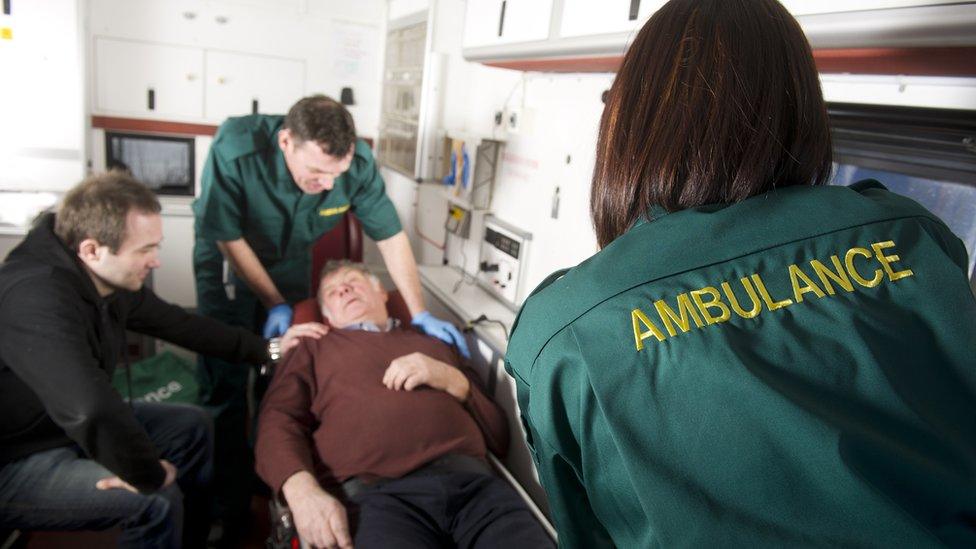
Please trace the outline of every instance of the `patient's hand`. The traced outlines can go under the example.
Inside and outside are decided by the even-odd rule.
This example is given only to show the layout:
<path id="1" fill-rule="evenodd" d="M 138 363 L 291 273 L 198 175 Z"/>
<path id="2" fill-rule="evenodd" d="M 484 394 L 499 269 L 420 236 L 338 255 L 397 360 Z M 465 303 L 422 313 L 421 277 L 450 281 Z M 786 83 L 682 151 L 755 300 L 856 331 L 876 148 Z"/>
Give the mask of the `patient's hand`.
<path id="1" fill-rule="evenodd" d="M 298 345 L 300 338 L 305 337 L 310 337 L 314 339 L 318 339 L 328 333 L 329 329 L 327 325 L 316 322 L 307 323 L 292 325 L 285 333 L 280 340 L 281 351 L 283 355 L 293 348 Z"/>
<path id="2" fill-rule="evenodd" d="M 301 471 L 288 478 L 282 486 L 282 490 L 293 517 L 296 528 L 301 539 L 312 546 L 325 548 L 329 547 L 352 548 L 353 544 L 349 531 L 346 511 L 342 503 L 324 491 L 313 476 L 306 471 Z"/>
<path id="3" fill-rule="evenodd" d="M 392 390 L 404 390 L 411 391 L 419 386 L 424 385 L 449 393 L 463 403 L 468 397 L 470 386 L 468 379 L 457 368 L 418 352 L 396 358 L 384 372 L 383 383 L 386 387 Z"/>

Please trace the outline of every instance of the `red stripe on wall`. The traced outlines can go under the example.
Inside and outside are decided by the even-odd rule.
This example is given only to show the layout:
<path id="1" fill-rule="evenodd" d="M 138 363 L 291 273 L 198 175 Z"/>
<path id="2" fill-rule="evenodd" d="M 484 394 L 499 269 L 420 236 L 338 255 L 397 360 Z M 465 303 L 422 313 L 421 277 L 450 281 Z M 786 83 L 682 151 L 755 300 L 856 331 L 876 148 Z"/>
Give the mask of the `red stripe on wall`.
<path id="1" fill-rule="evenodd" d="M 92 116 L 92 127 L 118 131 L 127 131 L 162 134 L 195 135 L 211 136 L 216 133 L 218 126 L 212 125 L 199 124 L 154 120 L 100 116 Z"/>

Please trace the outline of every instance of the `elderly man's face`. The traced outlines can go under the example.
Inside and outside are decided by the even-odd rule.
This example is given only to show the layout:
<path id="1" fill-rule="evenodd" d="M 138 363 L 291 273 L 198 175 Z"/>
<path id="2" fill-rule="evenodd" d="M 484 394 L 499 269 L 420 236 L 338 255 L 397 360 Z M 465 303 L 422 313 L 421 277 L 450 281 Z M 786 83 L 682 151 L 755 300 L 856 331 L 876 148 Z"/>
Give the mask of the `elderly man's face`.
<path id="1" fill-rule="evenodd" d="M 319 303 L 323 314 L 333 327 L 342 328 L 362 321 L 371 321 L 382 327 L 389 320 L 386 308 L 387 294 L 376 280 L 356 269 L 342 268 L 324 278 L 321 283 L 319 294 Z"/>

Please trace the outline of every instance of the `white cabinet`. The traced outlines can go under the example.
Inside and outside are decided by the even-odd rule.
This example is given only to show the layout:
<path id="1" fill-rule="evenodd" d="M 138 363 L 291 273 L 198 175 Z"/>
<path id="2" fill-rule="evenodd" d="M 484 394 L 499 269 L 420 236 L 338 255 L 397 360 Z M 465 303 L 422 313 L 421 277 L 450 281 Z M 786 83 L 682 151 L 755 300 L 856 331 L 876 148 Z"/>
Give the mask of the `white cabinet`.
<path id="1" fill-rule="evenodd" d="M 206 92 L 205 117 L 219 122 L 230 116 L 240 116 L 255 112 L 275 114 L 285 113 L 291 105 L 303 96 L 305 87 L 305 61 L 226 52 L 206 51 Z"/>
<path id="2" fill-rule="evenodd" d="M 562 19 L 560 25 L 560 37 L 570 37 L 627 32 L 634 32 L 640 29 L 652 14 L 667 2 L 664 0 L 604 0 L 600 2 L 589 0 L 562 0 Z"/>
<path id="3" fill-rule="evenodd" d="M 167 118 L 199 118 L 203 116 L 203 51 L 198 48 L 144 43 L 140 42 L 99 37 L 95 41 L 95 109 L 100 112 Z"/>
<path id="4" fill-rule="evenodd" d="M 77 0 L 35 0 L 14 2 L 9 15 L 0 10 L 0 27 L 6 31 L 0 39 L 0 167 L 0 188 L 7 190 L 63 190 L 75 184 L 84 174 L 84 130 L 85 126 L 84 79 L 86 57 L 81 47 L 82 18 L 78 12 Z"/>
<path id="5" fill-rule="evenodd" d="M 883 9 L 957 3 L 957 0 L 781 0 L 782 4 L 795 16 L 806 15 Z"/>
<path id="6" fill-rule="evenodd" d="M 469 0 L 466 7 L 464 48 L 498 45 L 546 40 L 549 36 L 549 31 L 553 0 Z"/>

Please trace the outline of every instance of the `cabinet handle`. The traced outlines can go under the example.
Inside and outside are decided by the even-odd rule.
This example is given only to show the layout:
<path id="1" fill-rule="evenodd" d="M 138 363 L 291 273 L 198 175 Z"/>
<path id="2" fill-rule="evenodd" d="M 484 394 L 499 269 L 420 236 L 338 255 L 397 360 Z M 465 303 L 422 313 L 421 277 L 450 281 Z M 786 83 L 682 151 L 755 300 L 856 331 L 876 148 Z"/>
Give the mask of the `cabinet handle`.
<path id="1" fill-rule="evenodd" d="M 628 20 L 633 21 L 637 19 L 639 14 L 641 0 L 631 0 L 630 4 Z"/>
<path id="2" fill-rule="evenodd" d="M 251 106 L 251 110 L 252 114 L 258 114 L 259 110 L 259 103 L 258 99 L 253 99 L 252 102 Z"/>
<path id="3" fill-rule="evenodd" d="M 217 81 L 218 84 L 225 84 L 226 82 L 226 78 L 224 77 L 218 77 L 216 81 Z"/>
<path id="4" fill-rule="evenodd" d="M 500 38 L 503 34 L 505 16 L 507 0 L 503 0 L 501 4 L 498 32 L 498 35 Z"/>
<path id="5" fill-rule="evenodd" d="M 186 77 L 187 80 L 192 82 L 196 80 L 196 75 L 192 73 L 188 73 Z"/>
<path id="6" fill-rule="evenodd" d="M 147 104 L 148 110 L 155 110 L 155 90 L 152 88 L 148 88 L 147 93 Z"/>

